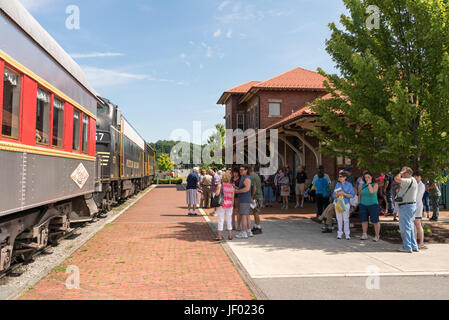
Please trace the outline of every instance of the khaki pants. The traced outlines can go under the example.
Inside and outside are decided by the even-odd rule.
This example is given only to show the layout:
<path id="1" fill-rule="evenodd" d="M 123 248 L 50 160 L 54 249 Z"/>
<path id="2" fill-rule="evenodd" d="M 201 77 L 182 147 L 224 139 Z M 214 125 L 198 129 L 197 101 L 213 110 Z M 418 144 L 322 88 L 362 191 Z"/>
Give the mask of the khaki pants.
<path id="1" fill-rule="evenodd" d="M 328 227 L 328 228 L 332 228 L 333 222 L 333 218 L 336 218 L 335 206 L 333 203 L 326 207 L 326 208 L 323 212 L 322 216 L 321 216 L 324 222 Z"/>
<path id="2" fill-rule="evenodd" d="M 200 204 L 200 207 L 205 208 L 209 208 L 210 204 L 211 196 L 211 187 L 209 186 L 203 186 L 202 190 L 203 194 L 202 200 Z"/>

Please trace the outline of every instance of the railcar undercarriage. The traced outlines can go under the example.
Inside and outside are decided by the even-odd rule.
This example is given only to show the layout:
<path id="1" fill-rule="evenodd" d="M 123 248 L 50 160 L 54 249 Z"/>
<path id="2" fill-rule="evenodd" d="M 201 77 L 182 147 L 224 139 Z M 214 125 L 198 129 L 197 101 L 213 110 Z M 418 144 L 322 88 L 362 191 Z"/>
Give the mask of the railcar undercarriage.
<path id="1" fill-rule="evenodd" d="M 44 249 L 49 245 L 56 245 L 58 240 L 72 232 L 71 223 L 92 220 L 98 211 L 91 194 L 90 196 L 79 197 L 56 204 L 52 204 L 15 214 L 9 215 L 0 219 L 0 274 L 7 272 L 13 263 L 28 262 L 38 252 Z"/>

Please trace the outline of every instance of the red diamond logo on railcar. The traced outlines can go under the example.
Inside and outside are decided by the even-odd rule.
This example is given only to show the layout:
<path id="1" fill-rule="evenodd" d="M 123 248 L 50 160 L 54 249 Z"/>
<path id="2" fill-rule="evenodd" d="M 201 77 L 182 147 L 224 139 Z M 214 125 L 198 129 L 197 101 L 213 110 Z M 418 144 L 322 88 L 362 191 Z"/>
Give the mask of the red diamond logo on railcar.
<path id="1" fill-rule="evenodd" d="M 71 177 L 73 181 L 77 184 L 80 189 L 82 189 L 89 177 L 88 171 L 86 169 L 82 163 L 80 163 L 76 170 L 72 173 Z"/>

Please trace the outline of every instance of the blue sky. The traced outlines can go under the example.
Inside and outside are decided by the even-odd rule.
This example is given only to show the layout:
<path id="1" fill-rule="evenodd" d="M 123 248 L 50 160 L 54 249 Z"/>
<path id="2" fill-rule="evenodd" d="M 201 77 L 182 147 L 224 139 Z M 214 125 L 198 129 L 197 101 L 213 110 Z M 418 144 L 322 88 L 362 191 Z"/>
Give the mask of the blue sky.
<path id="1" fill-rule="evenodd" d="M 296 67 L 316 70 L 319 66 L 330 72 L 335 72 L 333 62 L 325 50 L 325 40 L 330 34 L 327 24 L 332 21 L 337 22 L 344 8 L 341 0 L 142 0 L 20 0 L 41 24 L 75 60 L 84 70 L 89 81 L 96 91 L 120 106 L 124 115 L 147 141 L 154 142 L 160 139 L 168 139 L 172 131 L 179 128 L 193 132 L 192 121 L 201 121 L 203 130 L 209 129 L 217 123 L 224 123 L 224 107 L 215 105 L 223 91 L 250 80 L 262 81 Z M 80 10 L 80 30 L 68 30 L 65 26 L 67 5 L 77 5 Z"/>

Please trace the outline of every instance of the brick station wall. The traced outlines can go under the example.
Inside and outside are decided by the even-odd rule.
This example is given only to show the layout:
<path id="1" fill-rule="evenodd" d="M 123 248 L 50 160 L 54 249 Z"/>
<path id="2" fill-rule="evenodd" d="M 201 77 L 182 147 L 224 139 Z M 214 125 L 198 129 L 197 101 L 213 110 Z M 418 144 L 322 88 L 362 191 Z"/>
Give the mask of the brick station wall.
<path id="1" fill-rule="evenodd" d="M 276 123 L 295 112 L 306 106 L 307 103 L 312 102 L 326 93 L 315 91 L 261 91 L 253 97 L 246 105 L 251 106 L 258 102 L 256 101 L 260 95 L 260 128 L 266 128 Z M 277 117 L 269 117 L 269 102 L 281 102 L 281 116 Z"/>

